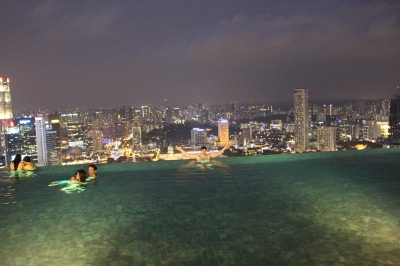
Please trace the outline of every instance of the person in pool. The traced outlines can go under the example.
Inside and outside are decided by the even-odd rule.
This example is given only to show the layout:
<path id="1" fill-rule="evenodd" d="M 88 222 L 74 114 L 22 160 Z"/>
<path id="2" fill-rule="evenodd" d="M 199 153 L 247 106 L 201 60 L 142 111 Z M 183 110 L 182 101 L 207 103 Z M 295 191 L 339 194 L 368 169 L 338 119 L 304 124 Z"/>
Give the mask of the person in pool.
<path id="1" fill-rule="evenodd" d="M 204 163 L 208 162 L 213 158 L 215 158 L 223 154 L 223 152 L 231 146 L 231 143 L 229 142 L 227 143 L 226 143 L 223 149 L 221 149 L 218 153 L 214 154 L 208 154 L 207 151 L 207 147 L 203 146 L 201 148 L 201 153 L 199 154 L 189 154 L 185 151 L 181 148 L 183 147 L 176 146 L 175 149 L 181 152 L 185 155 L 190 158 L 195 159 L 200 163 Z"/>
<path id="2" fill-rule="evenodd" d="M 36 166 L 35 163 L 31 162 L 30 158 L 29 156 L 25 156 L 23 159 L 23 165 L 24 163 L 23 170 L 28 171 L 32 171 L 36 170 Z"/>
<path id="3" fill-rule="evenodd" d="M 13 170 L 24 170 L 24 163 L 22 162 L 22 158 L 21 154 L 16 154 L 16 155 L 14 159 L 10 164 L 10 169 Z"/>
<path id="4" fill-rule="evenodd" d="M 89 176 L 88 176 L 87 180 L 92 181 L 90 180 L 94 180 L 96 179 L 97 167 L 96 165 L 92 164 L 88 166 L 88 172 Z"/>
<path id="5" fill-rule="evenodd" d="M 78 183 L 85 182 L 86 178 L 86 171 L 81 169 L 77 171 L 75 177 L 71 177 L 69 180 L 69 183 Z"/>

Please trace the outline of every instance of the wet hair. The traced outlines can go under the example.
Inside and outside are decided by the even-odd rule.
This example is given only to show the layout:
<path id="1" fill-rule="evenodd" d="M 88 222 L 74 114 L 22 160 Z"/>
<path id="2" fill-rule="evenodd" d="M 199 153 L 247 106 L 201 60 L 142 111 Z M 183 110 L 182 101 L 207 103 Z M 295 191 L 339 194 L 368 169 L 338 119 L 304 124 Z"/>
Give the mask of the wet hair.
<path id="1" fill-rule="evenodd" d="M 12 160 L 14 168 L 14 169 L 11 170 L 17 170 L 18 166 L 21 161 L 21 154 L 16 154 L 16 155 L 13 161 Z"/>
<path id="2" fill-rule="evenodd" d="M 79 170 L 75 173 L 80 175 L 79 176 L 80 182 L 84 182 L 86 179 L 86 171 L 82 169 Z"/>
<path id="3" fill-rule="evenodd" d="M 202 145 L 201 150 L 207 150 L 207 147 L 203 146 Z"/>
<path id="4" fill-rule="evenodd" d="M 90 168 L 90 167 L 93 168 L 96 172 L 97 170 L 97 166 L 93 164 L 91 164 L 87 167 Z"/>
<path id="5" fill-rule="evenodd" d="M 25 156 L 23 159 L 24 162 L 30 162 L 31 161 L 29 156 Z"/>

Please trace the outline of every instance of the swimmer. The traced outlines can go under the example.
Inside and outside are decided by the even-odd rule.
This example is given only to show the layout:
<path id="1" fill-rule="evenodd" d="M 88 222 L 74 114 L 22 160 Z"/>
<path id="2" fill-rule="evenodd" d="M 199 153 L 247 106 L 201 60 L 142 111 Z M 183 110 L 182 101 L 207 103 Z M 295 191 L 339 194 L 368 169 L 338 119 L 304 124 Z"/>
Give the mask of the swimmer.
<path id="1" fill-rule="evenodd" d="M 10 169 L 13 170 L 23 170 L 24 168 L 24 162 L 22 162 L 22 158 L 21 154 L 16 154 L 15 158 L 14 159 L 10 164 Z"/>
<path id="2" fill-rule="evenodd" d="M 76 172 L 76 176 L 69 179 L 69 183 L 80 183 L 85 182 L 86 178 L 86 171 L 81 169 Z"/>
<path id="3" fill-rule="evenodd" d="M 97 167 L 96 165 L 92 164 L 88 166 L 88 173 L 89 175 L 87 179 L 85 180 L 91 181 L 96 179 Z"/>
<path id="4" fill-rule="evenodd" d="M 28 171 L 32 171 L 36 170 L 36 165 L 32 162 L 31 161 L 29 156 L 25 156 L 23 159 L 23 161 L 24 165 L 23 170 Z"/>
<path id="5" fill-rule="evenodd" d="M 196 159 L 198 163 L 205 163 L 209 162 L 212 158 L 215 158 L 223 154 L 223 152 L 231 146 L 231 143 L 229 142 L 225 144 L 224 148 L 219 151 L 218 153 L 214 154 L 208 154 L 207 151 L 207 147 L 203 146 L 202 148 L 201 146 L 201 154 L 188 154 L 184 149 L 183 151 L 182 147 L 176 146 L 175 149 L 181 152 L 188 157 L 192 159 Z"/>

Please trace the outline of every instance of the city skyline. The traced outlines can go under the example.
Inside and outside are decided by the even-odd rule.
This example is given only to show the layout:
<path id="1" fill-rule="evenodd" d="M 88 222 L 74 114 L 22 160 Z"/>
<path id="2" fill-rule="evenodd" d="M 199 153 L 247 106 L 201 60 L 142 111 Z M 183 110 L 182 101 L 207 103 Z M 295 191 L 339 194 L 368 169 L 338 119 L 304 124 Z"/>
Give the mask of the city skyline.
<path id="1" fill-rule="evenodd" d="M 397 1 L 366 1 L 354 3 L 343 1 L 324 3 L 313 1 L 216 1 L 186 2 L 175 1 L 135 2 L 114 1 L 82 2 L 44 1 L 8 1 L 2 4 L 2 17 L 5 35 L 0 42 L 0 47 L 3 52 L 0 67 L 0 76 L 9 78 L 14 110 L 52 109 L 84 106 L 91 108 L 137 105 L 160 105 L 165 97 L 173 105 L 195 102 L 207 103 L 291 101 L 294 88 L 306 88 L 311 92 L 309 100 L 372 99 L 391 98 L 400 84 L 400 48 L 400 21 L 398 17 L 400 5 Z"/>

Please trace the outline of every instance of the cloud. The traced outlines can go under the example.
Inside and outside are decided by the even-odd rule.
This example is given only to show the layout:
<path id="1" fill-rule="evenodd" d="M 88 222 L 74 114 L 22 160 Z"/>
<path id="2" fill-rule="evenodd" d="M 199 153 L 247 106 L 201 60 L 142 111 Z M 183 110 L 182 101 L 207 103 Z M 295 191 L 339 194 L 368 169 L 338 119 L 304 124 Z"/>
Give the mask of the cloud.
<path id="1" fill-rule="evenodd" d="M 262 16 L 246 17 L 240 14 L 234 15 L 231 20 L 222 20 L 212 32 L 207 35 L 203 34 L 197 39 L 192 40 L 191 44 L 186 40 L 179 42 L 175 41 L 177 48 L 170 45 L 154 52 L 159 56 L 177 56 L 185 58 L 193 63 L 208 64 L 215 64 L 215 62 L 235 62 L 239 63 L 264 60 L 292 60 L 296 58 L 318 58 L 375 57 L 386 57 L 399 56 L 398 42 L 400 44 L 400 26 L 396 23 L 399 19 L 397 13 L 393 9 L 399 10 L 399 5 L 390 5 L 383 2 L 372 2 L 364 6 L 346 6 L 322 11 L 304 12 L 290 15 L 284 14 L 279 14 L 272 16 Z"/>
<path id="2" fill-rule="evenodd" d="M 120 9 L 116 6 L 109 4 L 107 5 L 89 1 L 73 5 L 69 5 L 62 1 L 45 1 L 38 4 L 30 16 L 31 26 L 38 35 L 48 41 L 54 42 L 60 41 L 58 42 L 72 41 L 77 39 L 81 40 L 87 38 L 100 37 L 112 33 L 112 28 L 119 17 Z"/>

